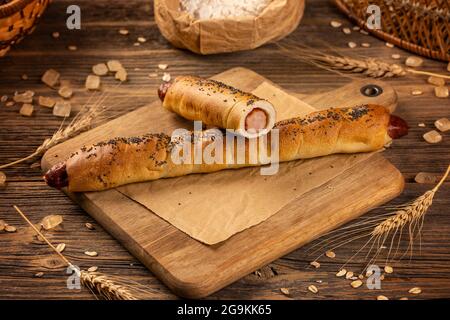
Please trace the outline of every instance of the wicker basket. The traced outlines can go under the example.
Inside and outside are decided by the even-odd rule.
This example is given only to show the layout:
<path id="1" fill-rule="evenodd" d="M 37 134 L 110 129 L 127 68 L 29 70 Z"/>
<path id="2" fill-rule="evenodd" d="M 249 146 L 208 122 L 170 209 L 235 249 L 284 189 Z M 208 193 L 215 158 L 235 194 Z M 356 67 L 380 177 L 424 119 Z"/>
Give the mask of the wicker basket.
<path id="1" fill-rule="evenodd" d="M 4 56 L 11 46 L 21 41 L 25 36 L 33 31 L 36 23 L 44 11 L 51 0 L 13 0 L 11 1 L 6 1 L 6 4 L 0 5 L 0 57 Z M 0 4 L 5 1 L 0 0 Z"/>
<path id="2" fill-rule="evenodd" d="M 444 0 L 334 0 L 337 7 L 362 28 L 378 37 L 417 54 L 431 58 L 450 62 L 450 0 Z M 381 30 L 371 30 L 366 27 L 366 20 L 368 16 L 366 12 L 368 5 L 378 5 L 381 10 Z"/>

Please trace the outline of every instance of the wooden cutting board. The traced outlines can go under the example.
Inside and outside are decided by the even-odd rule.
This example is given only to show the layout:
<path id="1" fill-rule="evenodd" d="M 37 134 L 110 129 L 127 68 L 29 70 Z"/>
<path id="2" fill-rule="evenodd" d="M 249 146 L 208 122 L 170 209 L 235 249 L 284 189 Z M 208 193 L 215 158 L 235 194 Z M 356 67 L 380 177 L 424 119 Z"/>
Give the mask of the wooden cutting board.
<path id="1" fill-rule="evenodd" d="M 209 246 L 194 240 L 141 205 L 116 190 L 92 193 L 68 194 L 136 257 L 178 295 L 190 298 L 200 298 L 212 293 L 335 228 L 388 201 L 402 192 L 404 183 L 401 173 L 378 152 L 363 161 L 356 162 L 352 168 L 331 177 L 329 181 L 297 198 L 267 220 L 233 236 L 227 240 L 216 245 Z M 186 121 L 162 108 L 160 102 L 156 101 L 54 147 L 45 154 L 42 160 L 42 169 L 46 170 L 83 145 L 118 136 L 130 136 L 161 131 L 168 133 L 174 128 L 189 125 Z M 356 105 L 370 102 L 385 105 L 392 110 L 396 107 L 397 98 L 394 90 L 381 81 L 367 80 L 352 83 L 336 90 L 313 95 L 292 94 L 318 109 Z M 265 81 L 273 86 L 273 91 L 279 88 L 263 77 L 247 69 L 235 68 L 220 74 L 213 78 L 251 92 Z M 373 95 L 379 88 L 378 96 L 371 97 L 363 96 L 362 91 Z M 307 169 L 312 159 L 301 164 Z M 360 90 L 368 85 L 369 90 Z"/>

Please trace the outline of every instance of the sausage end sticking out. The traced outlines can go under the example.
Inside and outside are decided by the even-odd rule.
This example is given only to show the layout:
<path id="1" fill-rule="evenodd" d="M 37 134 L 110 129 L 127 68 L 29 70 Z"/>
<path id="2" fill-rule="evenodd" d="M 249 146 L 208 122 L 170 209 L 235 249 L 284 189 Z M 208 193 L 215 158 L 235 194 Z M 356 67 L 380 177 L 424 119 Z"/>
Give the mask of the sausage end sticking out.
<path id="1" fill-rule="evenodd" d="M 64 162 L 58 164 L 54 166 L 50 169 L 47 172 L 44 176 L 44 179 L 47 184 L 51 187 L 58 189 L 68 186 L 69 182 L 68 179 L 68 175 L 66 169 L 66 165 Z"/>
<path id="2" fill-rule="evenodd" d="M 158 95 L 161 101 L 164 102 L 165 97 L 168 89 L 170 88 L 171 84 L 172 83 L 166 82 L 164 83 L 162 83 L 158 89 Z"/>
<path id="3" fill-rule="evenodd" d="M 408 134 L 408 131 L 409 127 L 405 120 L 399 117 L 394 115 L 390 115 L 390 119 L 388 129 L 388 135 L 393 139 L 397 139 L 402 137 Z"/>

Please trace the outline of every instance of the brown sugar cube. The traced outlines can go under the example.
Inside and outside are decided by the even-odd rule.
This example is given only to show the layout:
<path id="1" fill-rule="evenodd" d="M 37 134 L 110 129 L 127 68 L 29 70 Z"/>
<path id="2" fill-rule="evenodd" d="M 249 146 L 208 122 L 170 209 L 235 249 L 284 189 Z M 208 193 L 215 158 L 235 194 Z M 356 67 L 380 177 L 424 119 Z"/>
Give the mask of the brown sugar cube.
<path id="1" fill-rule="evenodd" d="M 440 130 L 441 132 L 445 132 L 449 130 L 450 130 L 450 120 L 447 118 L 442 118 L 437 120 L 436 120 L 434 124 L 436 128 Z"/>
<path id="2" fill-rule="evenodd" d="M 32 103 L 33 101 L 34 92 L 29 90 L 22 93 L 15 93 L 14 97 L 13 95 L 13 100 L 18 103 Z"/>
<path id="3" fill-rule="evenodd" d="M 44 74 L 41 79 L 43 83 L 52 88 L 55 88 L 59 83 L 60 79 L 60 75 L 56 70 L 52 69 L 48 69 Z"/>
<path id="4" fill-rule="evenodd" d="M 423 63 L 423 59 L 420 58 L 415 56 L 410 56 L 406 59 L 405 63 L 407 66 L 414 67 L 418 67 L 422 66 Z"/>
<path id="5" fill-rule="evenodd" d="M 107 74 L 109 70 L 105 63 L 99 63 L 101 64 L 97 64 L 92 67 L 92 70 L 95 75 L 102 76 L 107 75 Z"/>
<path id="6" fill-rule="evenodd" d="M 96 75 L 88 75 L 86 79 L 85 85 L 86 89 L 91 90 L 99 90 L 100 86 L 100 77 Z"/>
<path id="7" fill-rule="evenodd" d="M 441 98 L 448 98 L 449 96 L 449 91 L 448 87 L 444 86 L 437 86 L 439 87 L 435 87 L 434 89 L 436 97 Z"/>
<path id="8" fill-rule="evenodd" d="M 62 86 L 58 91 L 58 94 L 62 97 L 68 99 L 72 97 L 73 93 L 72 89 L 66 86 Z"/>
<path id="9" fill-rule="evenodd" d="M 123 67 L 119 60 L 111 60 L 107 62 L 107 66 L 110 72 L 116 72 L 122 69 L 123 69 Z"/>
<path id="10" fill-rule="evenodd" d="M 423 137 L 427 143 L 433 144 L 438 143 L 442 141 L 442 136 L 435 130 L 431 130 L 423 135 Z"/>
<path id="11" fill-rule="evenodd" d="M 55 104 L 55 100 L 49 97 L 41 96 L 39 96 L 38 101 L 39 105 L 43 107 L 52 108 L 53 108 Z"/>
<path id="12" fill-rule="evenodd" d="M 24 103 L 26 104 L 23 104 L 19 112 L 20 112 L 20 114 L 24 116 L 28 116 L 28 117 L 32 115 L 34 111 L 34 108 L 32 104 Z"/>
<path id="13" fill-rule="evenodd" d="M 71 106 L 69 102 L 65 101 L 60 101 L 56 103 L 53 109 L 53 115 L 60 117 L 66 117 L 70 116 L 71 110 Z"/>
<path id="14" fill-rule="evenodd" d="M 6 175 L 2 172 L 0 170 L 0 188 L 5 187 L 6 185 Z"/>
<path id="15" fill-rule="evenodd" d="M 428 79 L 428 83 L 432 84 L 436 86 L 444 86 L 446 82 L 445 81 L 443 78 L 434 76 L 430 76 Z"/>
<path id="16" fill-rule="evenodd" d="M 127 79 L 127 73 L 125 69 L 120 69 L 120 70 L 116 72 L 115 77 L 115 79 L 120 80 L 122 82 L 126 81 Z"/>

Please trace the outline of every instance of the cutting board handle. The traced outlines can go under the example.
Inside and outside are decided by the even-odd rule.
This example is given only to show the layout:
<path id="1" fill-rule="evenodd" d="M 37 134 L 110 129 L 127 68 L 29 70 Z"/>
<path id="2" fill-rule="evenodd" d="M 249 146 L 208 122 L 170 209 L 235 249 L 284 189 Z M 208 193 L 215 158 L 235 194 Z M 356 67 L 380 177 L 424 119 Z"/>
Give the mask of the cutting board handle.
<path id="1" fill-rule="evenodd" d="M 325 92 L 311 95 L 307 95 L 294 93 L 295 96 L 317 109 L 321 109 L 345 107 L 351 107 L 364 104 L 377 104 L 382 105 L 389 109 L 392 113 L 394 111 L 397 105 L 398 98 L 396 93 L 392 86 L 383 81 L 372 79 L 367 79 L 363 80 L 358 80 L 339 88 Z"/>

